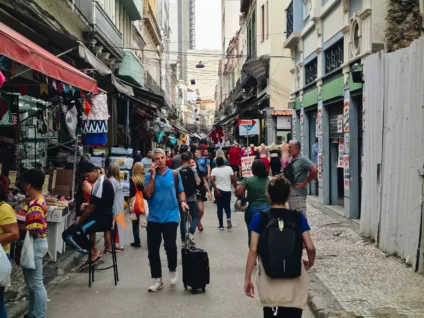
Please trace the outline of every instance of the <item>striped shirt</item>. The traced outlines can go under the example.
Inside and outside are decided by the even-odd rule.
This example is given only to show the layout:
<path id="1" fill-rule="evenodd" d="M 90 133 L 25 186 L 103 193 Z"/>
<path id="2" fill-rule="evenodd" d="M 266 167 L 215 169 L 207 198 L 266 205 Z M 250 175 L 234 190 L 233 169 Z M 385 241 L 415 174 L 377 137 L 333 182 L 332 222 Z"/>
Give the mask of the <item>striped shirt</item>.
<path id="1" fill-rule="evenodd" d="M 47 205 L 45 199 L 40 199 L 38 200 L 34 200 L 30 202 L 29 206 L 25 205 L 23 209 L 17 216 L 19 223 L 25 223 L 25 228 L 29 231 L 35 236 L 39 238 L 47 238 Z"/>

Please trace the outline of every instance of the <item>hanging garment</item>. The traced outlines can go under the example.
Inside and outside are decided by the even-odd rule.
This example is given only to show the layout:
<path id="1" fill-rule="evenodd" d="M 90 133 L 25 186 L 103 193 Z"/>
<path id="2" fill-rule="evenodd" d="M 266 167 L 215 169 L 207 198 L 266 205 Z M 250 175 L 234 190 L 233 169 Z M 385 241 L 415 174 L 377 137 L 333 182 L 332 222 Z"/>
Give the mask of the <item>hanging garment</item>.
<path id="1" fill-rule="evenodd" d="M 81 118 L 84 120 L 108 120 L 110 116 L 109 115 L 108 111 L 107 96 L 106 94 L 102 94 L 98 95 L 92 96 L 90 102 L 91 108 L 88 114 L 83 113 Z"/>
<path id="2" fill-rule="evenodd" d="M 92 146 L 102 146 L 106 144 L 107 144 L 107 134 L 105 133 L 92 133 L 88 134 L 83 134 L 82 137 L 82 144 L 87 146 L 91 145 Z"/>
<path id="3" fill-rule="evenodd" d="M 82 131 L 86 134 L 89 133 L 106 133 L 108 132 L 108 128 L 107 121 L 93 120 L 85 120 L 87 121 L 83 121 Z"/>
<path id="4" fill-rule="evenodd" d="M 76 132 L 78 120 L 78 113 L 77 109 L 75 105 L 70 108 L 66 105 L 62 104 L 61 106 L 63 114 L 64 114 L 66 126 L 68 130 L 70 136 L 74 139 L 76 139 Z"/>

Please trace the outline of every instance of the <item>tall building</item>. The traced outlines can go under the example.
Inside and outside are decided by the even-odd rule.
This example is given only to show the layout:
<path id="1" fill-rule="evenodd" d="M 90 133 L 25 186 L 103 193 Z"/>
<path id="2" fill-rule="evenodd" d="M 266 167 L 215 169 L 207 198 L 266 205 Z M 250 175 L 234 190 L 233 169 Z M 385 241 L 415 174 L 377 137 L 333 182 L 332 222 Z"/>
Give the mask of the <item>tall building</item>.
<path id="1" fill-rule="evenodd" d="M 228 45 L 232 38 L 240 27 L 239 17 L 240 13 L 240 0 L 234 0 L 230 1 L 226 0 L 221 0 L 221 50 L 224 55 Z"/>

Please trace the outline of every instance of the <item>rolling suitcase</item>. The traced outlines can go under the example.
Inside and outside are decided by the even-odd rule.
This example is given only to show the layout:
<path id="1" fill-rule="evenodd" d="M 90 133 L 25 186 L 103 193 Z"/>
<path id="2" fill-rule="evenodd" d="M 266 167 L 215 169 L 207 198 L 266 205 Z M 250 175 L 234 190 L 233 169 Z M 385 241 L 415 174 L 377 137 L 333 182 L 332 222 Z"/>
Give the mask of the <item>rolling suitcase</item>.
<path id="1" fill-rule="evenodd" d="M 187 287 L 191 287 L 191 291 L 194 295 L 199 288 L 205 293 L 206 286 L 210 281 L 210 275 L 209 260 L 207 252 L 203 250 L 190 245 L 188 237 L 189 237 L 189 231 L 187 217 L 187 213 L 184 213 L 185 217 L 186 233 L 185 244 L 182 248 L 182 260 L 183 282 L 185 289 L 187 289 Z"/>

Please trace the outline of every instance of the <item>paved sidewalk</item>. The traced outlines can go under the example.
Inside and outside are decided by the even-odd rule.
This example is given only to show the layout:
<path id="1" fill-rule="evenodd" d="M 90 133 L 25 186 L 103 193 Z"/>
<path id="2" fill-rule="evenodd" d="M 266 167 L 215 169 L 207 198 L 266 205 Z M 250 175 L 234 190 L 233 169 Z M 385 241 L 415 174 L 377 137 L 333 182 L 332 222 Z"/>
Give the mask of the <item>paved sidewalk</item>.
<path id="1" fill-rule="evenodd" d="M 327 213 L 325 207 L 308 200 L 313 206 L 309 204 L 307 212 L 312 231 L 312 235 L 317 249 L 317 261 L 311 276 L 312 284 L 311 283 L 310 301 L 316 312 L 318 317 L 325 316 L 330 309 L 334 311 L 345 311 L 359 317 L 424 317 L 424 277 L 414 272 L 399 259 L 385 254 L 376 248 L 374 243 L 360 237 L 351 221 Z"/>

